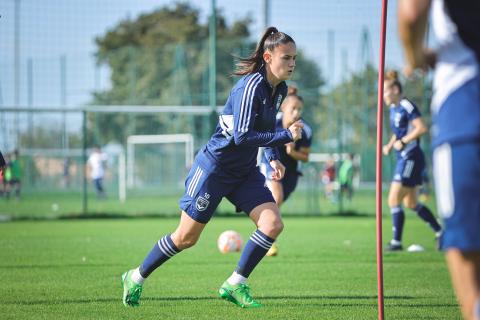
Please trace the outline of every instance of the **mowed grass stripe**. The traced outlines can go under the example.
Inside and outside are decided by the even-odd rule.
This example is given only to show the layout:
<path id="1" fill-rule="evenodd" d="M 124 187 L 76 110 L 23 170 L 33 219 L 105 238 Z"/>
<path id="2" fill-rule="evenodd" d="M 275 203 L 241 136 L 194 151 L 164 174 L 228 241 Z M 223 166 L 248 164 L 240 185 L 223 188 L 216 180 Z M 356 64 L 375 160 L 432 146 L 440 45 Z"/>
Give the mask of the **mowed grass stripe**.
<path id="1" fill-rule="evenodd" d="M 121 302 L 120 274 L 124 271 L 139 264 L 158 238 L 175 229 L 178 219 L 73 220 L 65 221 L 13 222 L 0 224 L 0 269 L 2 273 L 2 319 L 36 319 L 40 318 L 71 319 L 127 319 L 131 318 L 152 319 L 157 318 L 178 319 L 377 319 L 375 243 L 375 222 L 373 217 L 351 218 L 331 217 L 285 218 L 286 229 L 279 240 L 279 256 L 266 258 L 253 273 L 250 280 L 254 296 L 266 306 L 257 310 L 243 310 L 217 298 L 216 290 L 234 268 L 240 253 L 221 255 L 216 248 L 216 238 L 223 231 L 229 229 L 238 230 L 246 241 L 254 229 L 250 220 L 244 217 L 234 218 L 216 217 L 209 223 L 197 246 L 180 254 L 156 271 L 146 283 L 141 307 L 137 309 L 126 309 Z M 432 231 L 417 218 L 408 216 L 405 232 L 405 244 L 418 243 L 426 248 L 426 252 L 385 254 L 385 305 L 387 319 L 461 319 L 442 254 L 435 251 Z M 390 221 L 385 220 L 384 238 L 390 237 Z"/>

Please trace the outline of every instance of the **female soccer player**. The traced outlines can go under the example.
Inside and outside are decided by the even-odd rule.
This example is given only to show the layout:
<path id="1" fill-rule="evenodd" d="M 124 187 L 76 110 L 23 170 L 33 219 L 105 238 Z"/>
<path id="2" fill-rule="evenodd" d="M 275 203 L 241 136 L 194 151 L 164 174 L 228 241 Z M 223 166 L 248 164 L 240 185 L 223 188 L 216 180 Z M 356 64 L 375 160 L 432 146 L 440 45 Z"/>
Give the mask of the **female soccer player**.
<path id="1" fill-rule="evenodd" d="M 442 0 L 434 0 L 432 6 L 433 30 L 436 36 L 438 49 L 434 52 L 424 47 L 424 40 L 430 0 L 399 1 L 399 30 L 407 61 L 406 72 L 408 76 L 416 68 L 427 69 L 435 64 L 434 91 L 431 108 L 434 124 L 432 131 L 434 174 L 437 203 L 440 215 L 444 220 L 445 231 L 442 237 L 442 247 L 446 252 L 446 257 L 452 280 L 465 319 L 480 320 L 480 201 L 479 193 L 480 169 L 480 22 L 480 6 L 478 1 Z"/>
<path id="2" fill-rule="evenodd" d="M 402 207 L 402 201 L 406 207 L 415 211 L 421 219 L 428 223 L 435 233 L 437 238 L 441 235 L 441 227 L 432 213 L 427 207 L 417 201 L 417 186 L 422 185 L 422 175 L 425 165 L 424 155 L 419 144 L 419 139 L 427 130 L 420 113 L 417 107 L 410 101 L 402 97 L 402 87 L 399 81 L 397 72 L 393 71 L 389 71 L 386 75 L 386 79 L 384 83 L 384 100 L 386 105 L 390 106 L 390 124 L 393 134 L 388 142 L 383 148 L 383 154 L 388 155 L 393 147 L 396 151 L 397 161 L 391 186 L 388 198 L 388 204 L 391 210 L 393 226 L 393 238 L 389 243 L 387 247 L 387 251 L 397 251 L 403 249 L 401 242 L 405 217 Z"/>
<path id="3" fill-rule="evenodd" d="M 123 274 L 122 279 L 124 287 L 123 302 L 125 306 L 138 306 L 144 280 L 159 266 L 177 253 L 194 245 L 223 197 L 247 213 L 257 228 L 246 244 L 236 268 L 232 275 L 220 286 L 219 293 L 222 298 L 243 307 L 258 307 L 262 305 L 251 297 L 246 281 L 253 270 L 264 256 L 283 229 L 283 223 L 277 206 L 271 193 L 265 185 L 265 179 L 256 165 L 258 147 L 266 147 L 267 156 L 274 171 L 274 179 L 281 180 L 286 168 L 280 163 L 277 147 L 301 138 L 302 123 L 298 120 L 287 129 L 275 130 L 275 116 L 287 93 L 287 87 L 284 81 L 290 78 L 295 68 L 296 48 L 294 40 L 290 36 L 270 26 L 264 33 L 255 50 L 248 58 L 240 59 L 235 74 L 243 76 L 233 88 L 221 114 L 215 132 L 207 144 L 199 152 L 186 180 L 184 196 L 179 200 L 182 211 L 179 225 L 173 233 L 166 235 L 156 243 L 141 265 Z"/>
<path id="4" fill-rule="evenodd" d="M 299 176 L 301 176 L 300 165 L 299 161 L 306 162 L 308 161 L 312 139 L 312 130 L 301 117 L 304 105 L 303 98 L 297 94 L 297 88 L 290 86 L 288 90 L 288 94 L 281 107 L 282 113 L 277 114 L 277 119 L 276 128 L 280 130 L 288 128 L 294 123 L 300 120 L 303 124 L 302 134 L 302 138 L 294 142 L 292 142 L 278 148 L 281 163 L 285 166 L 285 173 L 283 178 L 279 181 L 273 178 L 274 171 L 270 165 L 265 153 L 262 154 L 261 165 L 262 172 L 265 176 L 267 181 L 267 185 L 272 192 L 272 194 L 278 206 L 288 199 L 290 195 L 295 189 L 297 185 Z"/>

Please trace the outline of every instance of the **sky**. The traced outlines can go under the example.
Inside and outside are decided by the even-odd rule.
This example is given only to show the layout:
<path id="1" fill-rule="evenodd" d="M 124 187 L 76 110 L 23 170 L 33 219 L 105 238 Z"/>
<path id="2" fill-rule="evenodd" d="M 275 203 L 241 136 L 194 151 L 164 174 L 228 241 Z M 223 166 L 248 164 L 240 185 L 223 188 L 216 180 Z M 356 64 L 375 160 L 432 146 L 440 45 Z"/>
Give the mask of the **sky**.
<path id="1" fill-rule="evenodd" d="M 140 14 L 149 12 L 166 5 L 173 5 L 173 1 L 160 0 L 1 0 L 0 8 L 0 105 L 11 107 L 14 103 L 14 10 L 16 1 L 20 4 L 20 54 L 21 66 L 20 105 L 47 106 L 59 106 L 62 102 L 60 60 L 63 55 L 66 61 L 66 106 L 81 106 L 89 101 L 94 88 L 107 88 L 109 72 L 105 67 L 96 70 L 93 55 L 95 51 L 94 39 L 115 26 L 118 22 L 127 17 L 134 19 Z M 372 1 L 338 0 L 334 1 L 314 0 L 270 0 L 270 24 L 291 35 L 309 58 L 316 61 L 330 83 L 338 82 L 362 63 L 361 32 L 365 27 L 369 31 L 370 39 L 368 56 L 374 65 L 378 64 L 381 0 Z M 264 28 L 263 0 L 216 0 L 217 8 L 221 10 L 229 23 L 240 18 L 251 17 L 253 21 L 250 30 L 253 38 L 257 39 Z M 396 29 L 396 1 L 389 1 L 388 11 L 386 62 L 387 66 L 399 68 L 402 64 L 402 57 Z M 188 3 L 201 10 L 201 19 L 206 20 L 211 8 L 211 0 L 195 0 Z M 27 69 L 29 58 L 32 66 L 33 92 L 33 101 L 29 101 L 27 91 Z M 327 37 L 329 31 L 334 37 L 333 55 L 328 53 Z"/>

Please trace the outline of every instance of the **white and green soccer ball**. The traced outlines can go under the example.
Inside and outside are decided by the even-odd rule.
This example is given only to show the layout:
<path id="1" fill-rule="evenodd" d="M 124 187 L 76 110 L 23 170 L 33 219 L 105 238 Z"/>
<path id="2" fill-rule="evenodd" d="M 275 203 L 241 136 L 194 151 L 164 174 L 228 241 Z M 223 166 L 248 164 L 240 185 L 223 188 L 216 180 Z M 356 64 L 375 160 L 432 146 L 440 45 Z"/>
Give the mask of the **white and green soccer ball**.
<path id="1" fill-rule="evenodd" d="M 231 252 L 237 252 L 241 251 L 243 243 L 243 240 L 241 236 L 238 232 L 231 230 L 227 230 L 220 234 L 217 241 L 217 245 L 220 252 L 224 254 Z"/>

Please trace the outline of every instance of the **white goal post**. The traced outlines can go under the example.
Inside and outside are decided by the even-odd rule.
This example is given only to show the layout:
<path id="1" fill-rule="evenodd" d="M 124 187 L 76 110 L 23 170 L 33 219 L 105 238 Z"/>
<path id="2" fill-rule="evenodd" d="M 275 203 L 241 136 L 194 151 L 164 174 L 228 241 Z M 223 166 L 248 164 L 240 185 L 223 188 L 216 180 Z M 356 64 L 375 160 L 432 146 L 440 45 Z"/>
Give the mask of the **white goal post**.
<path id="1" fill-rule="evenodd" d="M 132 135 L 127 138 L 127 157 L 126 161 L 127 183 L 128 188 L 133 188 L 135 183 L 134 184 L 135 156 L 135 146 L 141 144 L 160 144 L 183 143 L 185 144 L 185 167 L 187 168 L 192 164 L 194 156 L 194 138 L 192 134 L 168 134 L 164 135 Z"/>

